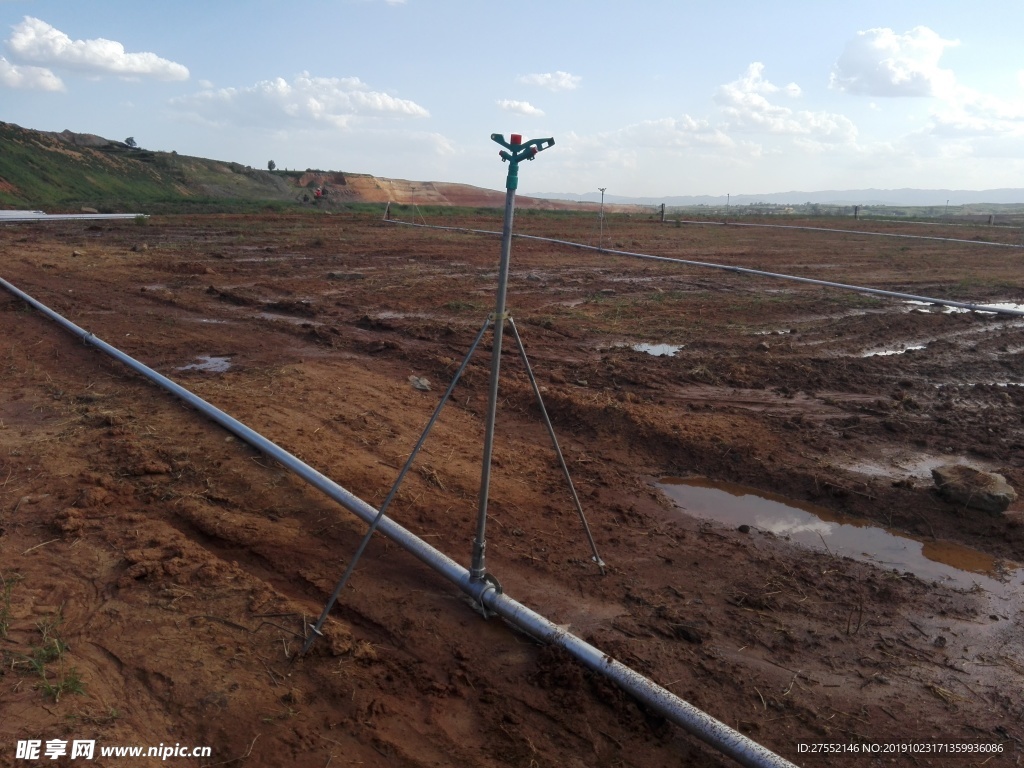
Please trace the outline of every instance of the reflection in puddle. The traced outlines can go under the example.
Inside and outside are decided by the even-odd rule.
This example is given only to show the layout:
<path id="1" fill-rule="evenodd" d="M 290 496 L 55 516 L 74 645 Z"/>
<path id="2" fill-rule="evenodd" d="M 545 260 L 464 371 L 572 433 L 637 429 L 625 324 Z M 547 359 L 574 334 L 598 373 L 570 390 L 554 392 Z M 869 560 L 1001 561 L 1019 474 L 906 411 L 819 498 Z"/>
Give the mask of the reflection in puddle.
<path id="1" fill-rule="evenodd" d="M 904 345 L 902 344 L 897 346 L 871 350 L 862 353 L 861 357 L 888 356 L 902 354 L 912 350 L 922 350 L 926 348 L 927 344 L 912 344 Z"/>
<path id="2" fill-rule="evenodd" d="M 915 300 L 908 300 L 903 303 L 913 306 L 927 308 L 925 311 L 947 314 L 955 314 L 966 313 L 974 311 L 966 308 L 934 304 L 934 303 Z M 979 304 L 979 306 L 1007 310 L 1024 311 L 1024 304 L 1020 304 L 1011 302 L 996 302 L 992 303 Z M 986 312 L 983 310 L 978 310 L 979 314 L 997 314 L 994 312 Z"/>
<path id="3" fill-rule="evenodd" d="M 289 261 L 311 260 L 312 257 L 289 254 L 267 257 L 248 257 L 235 259 L 232 261 L 244 263 L 246 262 L 255 263 Z"/>
<path id="4" fill-rule="evenodd" d="M 681 345 L 657 344 L 640 343 L 631 345 L 631 349 L 635 351 L 643 352 L 653 356 L 666 356 L 673 357 L 682 348 Z"/>
<path id="5" fill-rule="evenodd" d="M 310 320 L 309 318 L 269 312 L 258 312 L 255 317 L 262 319 L 273 321 L 279 321 L 295 325 L 302 326 L 310 325 L 315 326 L 323 325 L 322 323 Z"/>
<path id="6" fill-rule="evenodd" d="M 1005 309 L 1019 311 L 1024 311 L 1024 305 L 1010 302 L 999 302 L 997 303 L 992 303 L 981 305 L 987 307 L 991 307 L 997 309 Z"/>
<path id="7" fill-rule="evenodd" d="M 841 515 L 815 505 L 729 483 L 720 483 L 701 478 L 688 479 L 664 478 L 656 485 L 689 515 L 735 526 L 744 524 L 782 536 L 820 551 L 826 548 L 831 554 L 873 563 L 885 568 L 911 572 L 921 579 L 942 581 L 952 586 L 969 589 L 977 584 L 997 593 L 1006 586 L 998 578 L 1006 568 L 993 557 L 954 542 L 944 541 L 923 541 L 876 527 L 862 520 Z M 1022 579 L 1016 565 L 1011 565 L 1015 583 Z"/>
<path id="8" fill-rule="evenodd" d="M 226 372 L 231 366 L 230 358 L 221 356 L 214 356 L 202 355 L 197 358 L 198 362 L 180 367 L 176 370 L 194 370 L 217 373 Z"/>

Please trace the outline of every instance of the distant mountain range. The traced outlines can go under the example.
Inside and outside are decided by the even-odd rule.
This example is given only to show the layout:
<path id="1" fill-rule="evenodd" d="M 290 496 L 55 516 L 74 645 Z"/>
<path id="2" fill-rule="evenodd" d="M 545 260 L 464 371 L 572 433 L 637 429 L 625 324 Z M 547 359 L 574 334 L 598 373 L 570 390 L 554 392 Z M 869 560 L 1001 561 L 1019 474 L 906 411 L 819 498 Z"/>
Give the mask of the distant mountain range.
<path id="1" fill-rule="evenodd" d="M 905 188 L 892 190 L 873 189 L 807 192 L 800 191 L 760 194 L 739 194 L 728 196 L 700 196 L 632 197 L 605 194 L 605 203 L 619 205 L 659 205 L 663 203 L 671 207 L 706 206 L 723 207 L 728 204 L 740 206 L 761 204 L 798 205 L 808 203 L 840 205 L 943 206 L 956 206 L 974 204 L 1024 204 L 1024 188 L 1011 188 L 980 190 L 936 190 Z M 583 193 L 526 193 L 535 198 L 600 203 L 600 192 Z"/>

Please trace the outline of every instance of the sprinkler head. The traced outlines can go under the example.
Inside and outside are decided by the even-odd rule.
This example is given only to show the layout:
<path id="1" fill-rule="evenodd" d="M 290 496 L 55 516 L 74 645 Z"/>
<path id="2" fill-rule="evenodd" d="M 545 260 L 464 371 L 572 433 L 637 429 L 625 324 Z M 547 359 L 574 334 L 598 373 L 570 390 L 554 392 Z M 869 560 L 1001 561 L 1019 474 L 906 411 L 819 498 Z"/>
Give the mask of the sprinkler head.
<path id="1" fill-rule="evenodd" d="M 511 143 L 506 142 L 503 135 L 495 133 L 490 135 L 492 140 L 504 147 L 506 151 L 500 151 L 499 156 L 503 162 L 508 162 L 510 166 L 506 183 L 506 189 L 515 190 L 518 184 L 518 165 L 521 160 L 533 160 L 537 153 L 554 145 L 554 138 L 533 139 L 523 143 L 522 134 L 511 134 Z"/>

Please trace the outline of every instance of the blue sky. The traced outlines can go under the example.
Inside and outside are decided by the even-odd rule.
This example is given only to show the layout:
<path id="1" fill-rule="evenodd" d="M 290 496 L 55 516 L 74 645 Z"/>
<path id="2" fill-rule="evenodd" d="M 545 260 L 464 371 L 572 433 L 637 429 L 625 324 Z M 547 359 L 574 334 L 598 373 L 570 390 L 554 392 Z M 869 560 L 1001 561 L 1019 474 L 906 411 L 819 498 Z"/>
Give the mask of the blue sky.
<path id="1" fill-rule="evenodd" d="M 723 3 L 572 1 L 497 3 L 468 0 L 244 0 L 70 3 L 65 0 L 0 0 L 0 119 L 30 128 L 94 133 L 120 140 L 132 135 L 143 147 L 264 166 L 272 158 L 280 168 L 320 168 L 418 180 L 454 181 L 501 189 L 505 172 L 489 134 L 519 132 L 530 138 L 553 136 L 557 144 L 521 169 L 522 192 L 587 192 L 603 186 L 616 195 L 752 194 L 803 190 L 906 187 L 968 189 L 1024 186 L 1024 3 L 1004 1 L 978 6 L 961 2 L 734 2 Z"/>

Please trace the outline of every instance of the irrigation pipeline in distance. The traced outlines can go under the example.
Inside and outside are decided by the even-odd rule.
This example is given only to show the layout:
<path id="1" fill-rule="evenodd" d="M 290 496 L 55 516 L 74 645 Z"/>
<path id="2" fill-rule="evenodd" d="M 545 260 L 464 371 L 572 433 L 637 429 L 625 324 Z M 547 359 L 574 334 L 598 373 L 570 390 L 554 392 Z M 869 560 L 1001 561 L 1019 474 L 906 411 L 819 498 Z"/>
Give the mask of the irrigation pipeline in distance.
<path id="1" fill-rule="evenodd" d="M 0 223 L 16 223 L 62 221 L 87 220 L 133 220 L 141 217 L 148 219 L 148 214 L 132 213 L 103 214 L 99 213 L 59 214 L 50 214 L 40 211 L 25 211 L 15 210 L 13 211 L 0 211 Z"/>
<path id="2" fill-rule="evenodd" d="M 1024 245 L 1020 244 L 1003 243 L 957 238 L 952 238 L 933 236 L 875 232 L 870 231 L 841 229 L 837 228 L 774 224 L 728 221 L 674 220 L 666 219 L 664 223 L 712 226 L 724 226 L 753 227 L 840 233 L 870 236 L 929 240 L 1020 249 L 1024 249 Z"/>
<path id="3" fill-rule="evenodd" d="M 630 257 L 732 272 L 816 285 L 867 294 L 976 311 L 1024 317 L 1024 310 L 956 301 L 816 279 L 735 266 L 604 248 L 575 242 L 539 236 L 513 233 L 513 237 L 562 245 L 605 254 Z M 385 218 L 388 223 L 399 225 L 477 234 L 502 236 L 502 232 L 496 231 L 447 226 L 420 224 Z M 924 239 L 946 240 L 953 242 L 992 245 L 1006 245 L 995 243 L 981 243 L 977 241 L 924 237 Z M 822 232 L 845 231 L 820 228 Z M 904 235 L 890 235 L 897 237 L 920 237 Z M 748 225 L 742 226 L 783 226 L 779 225 Z M 882 233 L 858 233 L 878 235 Z M 796 229 L 801 227 L 786 227 Z"/>

